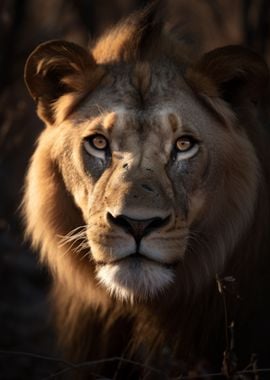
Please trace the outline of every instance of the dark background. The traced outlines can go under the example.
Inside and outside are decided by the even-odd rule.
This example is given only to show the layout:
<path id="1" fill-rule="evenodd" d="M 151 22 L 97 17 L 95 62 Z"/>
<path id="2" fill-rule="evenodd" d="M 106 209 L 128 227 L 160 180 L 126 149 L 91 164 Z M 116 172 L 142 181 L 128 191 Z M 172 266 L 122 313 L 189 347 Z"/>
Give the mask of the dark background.
<path id="1" fill-rule="evenodd" d="M 50 310 L 46 295 L 50 285 L 49 274 L 37 264 L 37 254 L 32 253 L 27 243 L 23 243 L 23 228 L 19 208 L 22 197 L 24 176 L 30 156 L 33 151 L 35 141 L 43 127 L 35 113 L 35 107 L 23 83 L 23 67 L 29 53 L 41 42 L 51 39 L 68 39 L 86 47 L 91 39 L 97 37 L 105 29 L 140 6 L 147 4 L 147 0 L 4 0 L 0 1 L 0 379 L 44 379 L 57 370 L 63 368 L 63 364 L 29 356 L 23 353 L 32 353 L 53 356 L 57 356 L 55 341 L 50 323 Z M 252 48 L 261 54 L 270 62 L 270 0 L 168 0 L 167 29 L 176 31 L 197 53 L 228 44 L 243 44 Z M 266 108 L 265 124 L 269 127 L 269 109 Z"/>

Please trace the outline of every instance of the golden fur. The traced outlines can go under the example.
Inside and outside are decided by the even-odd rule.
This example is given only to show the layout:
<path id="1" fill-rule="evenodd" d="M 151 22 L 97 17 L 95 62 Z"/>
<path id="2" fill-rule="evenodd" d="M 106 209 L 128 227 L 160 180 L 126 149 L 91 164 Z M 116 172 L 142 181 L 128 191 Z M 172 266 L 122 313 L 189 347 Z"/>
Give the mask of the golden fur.
<path id="1" fill-rule="evenodd" d="M 94 359 L 112 356 L 121 356 L 154 365 L 172 375 L 183 371 L 183 360 L 187 369 L 203 359 L 214 365 L 220 361 L 225 347 L 223 334 L 224 312 L 216 284 L 216 277 L 234 276 L 239 284 L 239 290 L 246 303 L 237 308 L 232 317 L 240 325 L 237 337 L 245 335 L 244 326 L 250 323 L 240 318 L 242 313 L 257 310 L 252 297 L 251 280 L 255 291 L 267 286 L 263 283 L 267 251 L 270 247 L 267 228 L 269 222 L 268 179 L 263 132 L 259 127 L 256 105 L 263 95 L 268 73 L 265 63 L 255 54 L 241 47 L 226 47 L 209 53 L 195 63 L 189 63 L 175 40 L 164 35 L 151 8 L 135 16 L 136 22 L 124 22 L 101 38 L 89 52 L 69 42 L 53 41 L 40 45 L 29 57 L 25 72 L 26 84 L 36 101 L 39 115 L 48 125 L 40 137 L 27 175 L 24 205 L 27 233 L 41 253 L 41 260 L 48 265 L 54 277 L 53 293 L 59 332 L 63 345 L 70 350 L 74 359 Z M 112 376 L 118 366 L 118 379 L 150 376 L 146 371 L 115 363 L 95 369 L 105 376 Z M 189 153 L 175 153 L 175 140 L 191 134 L 197 142 Z M 108 152 L 96 150 L 89 142 L 89 135 L 104 135 L 111 146 Z M 237 352 L 243 364 L 257 347 L 256 342 L 248 343 Z M 134 260 L 128 257 L 137 250 L 145 257 Z M 151 230 L 136 243 L 139 233 L 150 226 Z"/>

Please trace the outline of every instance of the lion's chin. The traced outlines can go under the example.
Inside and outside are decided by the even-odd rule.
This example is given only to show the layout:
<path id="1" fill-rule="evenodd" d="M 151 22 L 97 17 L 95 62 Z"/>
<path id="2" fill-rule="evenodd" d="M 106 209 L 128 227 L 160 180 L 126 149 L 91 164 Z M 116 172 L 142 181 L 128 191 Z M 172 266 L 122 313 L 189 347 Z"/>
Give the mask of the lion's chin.
<path id="1" fill-rule="evenodd" d="M 97 268 L 96 276 L 100 284 L 105 287 L 112 297 L 113 296 L 122 301 L 127 301 L 132 303 L 135 301 L 142 301 L 153 298 L 167 288 L 174 280 L 174 271 L 172 268 L 147 260 L 142 260 L 126 259 L 115 263 L 102 265 Z"/>

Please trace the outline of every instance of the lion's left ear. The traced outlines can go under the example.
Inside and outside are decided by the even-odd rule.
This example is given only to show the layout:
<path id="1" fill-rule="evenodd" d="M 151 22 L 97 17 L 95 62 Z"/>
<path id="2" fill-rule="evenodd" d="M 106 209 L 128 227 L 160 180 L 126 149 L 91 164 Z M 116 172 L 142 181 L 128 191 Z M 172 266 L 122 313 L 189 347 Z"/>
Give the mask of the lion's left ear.
<path id="1" fill-rule="evenodd" d="M 248 101 L 256 104 L 264 93 L 268 83 L 269 77 L 269 71 L 267 66 L 263 59 L 257 54 L 244 47 L 238 46 L 225 46 L 227 47 L 218 48 L 206 54 L 196 63 L 187 70 L 186 75 L 187 81 L 196 92 L 212 97 L 219 97 L 234 105 L 236 105 L 244 101 Z"/>
<path id="2" fill-rule="evenodd" d="M 32 52 L 27 61 L 25 67 L 25 81 L 29 91 L 37 104 L 37 113 L 42 120 L 49 124 L 54 124 L 56 117 L 56 109 L 55 105 L 58 99 L 65 95 L 70 94 L 74 95 L 73 98 L 78 100 L 94 88 L 104 75 L 104 69 L 95 62 L 90 52 L 87 51 L 78 45 L 71 42 L 57 40 L 46 42 L 41 44 Z"/>

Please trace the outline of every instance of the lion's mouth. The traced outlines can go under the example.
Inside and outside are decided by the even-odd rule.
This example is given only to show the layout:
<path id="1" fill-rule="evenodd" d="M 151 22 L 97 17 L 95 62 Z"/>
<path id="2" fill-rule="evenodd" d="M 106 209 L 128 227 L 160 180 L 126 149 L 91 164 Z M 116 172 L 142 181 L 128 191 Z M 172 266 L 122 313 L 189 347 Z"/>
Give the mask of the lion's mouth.
<path id="1" fill-rule="evenodd" d="M 155 260 L 139 252 L 134 253 L 121 258 L 108 261 L 96 261 L 95 264 L 99 267 L 101 267 L 107 265 L 118 265 L 122 263 L 126 263 L 128 262 L 133 264 L 134 265 L 140 265 L 144 263 L 148 263 L 155 264 L 162 267 L 170 269 L 174 269 L 177 266 L 178 262 L 174 262 L 170 263 L 162 262 L 158 260 L 155 259 Z"/>

